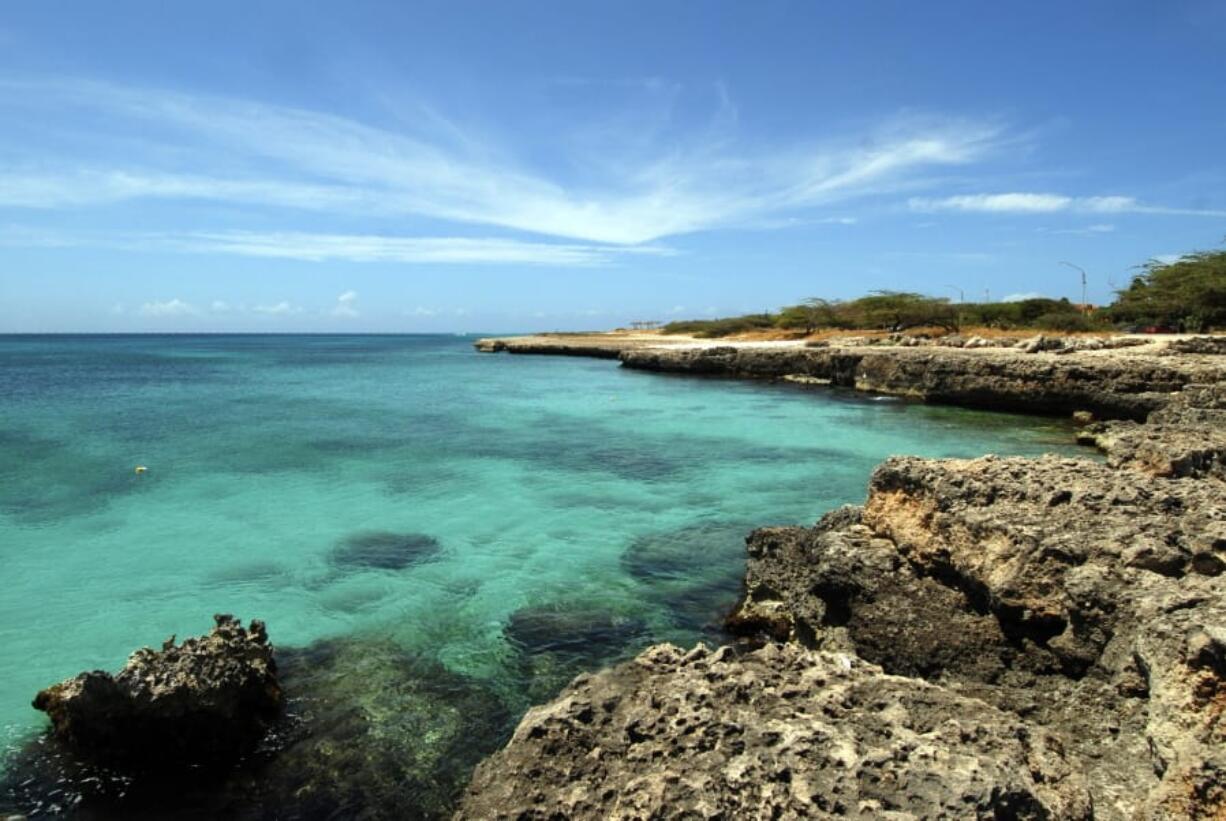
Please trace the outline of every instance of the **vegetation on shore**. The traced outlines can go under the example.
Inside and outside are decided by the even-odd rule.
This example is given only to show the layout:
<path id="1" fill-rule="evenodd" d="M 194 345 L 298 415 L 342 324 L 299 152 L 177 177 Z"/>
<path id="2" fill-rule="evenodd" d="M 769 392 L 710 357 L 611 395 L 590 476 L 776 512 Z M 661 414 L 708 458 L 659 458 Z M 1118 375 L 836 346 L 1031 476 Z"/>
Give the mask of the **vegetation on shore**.
<path id="1" fill-rule="evenodd" d="M 953 303 L 949 299 L 908 292 L 880 291 L 849 301 L 814 298 L 770 312 L 715 319 L 674 321 L 664 326 L 661 332 L 710 338 L 777 329 L 810 334 L 820 330 L 878 329 L 897 332 L 920 327 L 938 327 L 952 333 L 965 326 L 1010 330 L 1041 330 L 1072 332 L 1150 329 L 1191 332 L 1200 332 L 1226 327 L 1226 251 L 1192 252 L 1172 262 L 1149 260 L 1109 306 L 1097 307 L 1075 304 L 1066 299 L 1035 298 L 1007 302 Z"/>

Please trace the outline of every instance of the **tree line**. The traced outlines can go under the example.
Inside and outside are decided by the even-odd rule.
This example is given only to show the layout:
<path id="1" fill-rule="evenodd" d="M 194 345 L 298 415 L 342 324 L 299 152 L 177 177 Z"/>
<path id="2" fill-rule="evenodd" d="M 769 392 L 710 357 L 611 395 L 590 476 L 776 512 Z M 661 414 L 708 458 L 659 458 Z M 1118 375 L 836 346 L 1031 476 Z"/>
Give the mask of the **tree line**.
<path id="1" fill-rule="evenodd" d="M 935 327 L 954 334 L 964 327 L 982 327 L 1006 330 L 1045 330 L 1063 332 L 1110 330 L 1201 332 L 1226 328 L 1226 251 L 1197 251 L 1168 262 L 1151 260 L 1143 265 L 1127 287 L 1118 291 L 1112 304 L 1099 308 L 1074 304 L 1067 299 L 1034 298 L 1007 302 L 954 303 L 947 298 L 902 291 L 877 291 L 856 299 L 843 301 L 814 298 L 770 312 L 716 319 L 675 321 L 662 327 L 665 334 L 685 333 L 707 338 L 772 329 L 812 333 L 822 330 L 882 330 L 898 332 L 921 327 Z"/>

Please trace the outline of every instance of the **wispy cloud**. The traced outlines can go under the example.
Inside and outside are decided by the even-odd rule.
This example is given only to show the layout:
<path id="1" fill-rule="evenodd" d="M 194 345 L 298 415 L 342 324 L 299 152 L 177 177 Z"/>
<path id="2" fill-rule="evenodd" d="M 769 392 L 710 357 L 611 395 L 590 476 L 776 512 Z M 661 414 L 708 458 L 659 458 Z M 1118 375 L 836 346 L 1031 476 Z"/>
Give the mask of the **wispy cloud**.
<path id="1" fill-rule="evenodd" d="M 631 157 L 598 151 L 571 164 L 586 171 L 582 178 L 567 179 L 516 160 L 512 149 L 455 128 L 423 134 L 400 133 L 324 113 L 239 100 L 85 83 L 4 83 L 0 83 L 0 109 L 36 105 L 87 110 L 118 128 L 157 134 L 189 159 L 190 174 L 177 167 L 107 166 L 103 160 L 62 173 L 56 157 L 37 157 L 0 171 L 0 204 L 34 208 L 81 207 L 139 198 L 206 199 L 253 205 L 360 213 L 411 214 L 593 242 L 632 245 L 690 232 L 751 223 L 774 214 L 814 208 L 915 185 L 932 169 L 979 161 L 1002 142 L 1002 130 L 992 123 L 914 118 L 830 142 L 765 146 L 741 142 L 726 91 L 709 128 L 647 146 L 636 143 Z M 234 168 L 261 168 L 260 175 L 236 174 Z"/>
<path id="2" fill-rule="evenodd" d="M 1032 292 L 1013 293 L 1005 296 L 1000 300 L 1003 302 L 1017 302 L 1032 299 L 1046 298 L 1045 295 L 1040 293 L 1031 291 Z"/>
<path id="3" fill-rule="evenodd" d="M 194 316 L 200 313 L 196 307 L 189 303 L 176 298 L 165 301 L 153 301 L 142 304 L 139 310 L 140 314 L 147 317 L 167 317 Z"/>
<path id="4" fill-rule="evenodd" d="M 1226 211 L 1209 209 L 1189 209 L 1143 204 L 1133 197 L 1116 195 L 1078 197 L 1052 193 L 1011 192 L 1005 193 L 959 195 L 940 198 L 913 197 L 907 201 L 911 210 L 921 212 L 952 211 L 989 213 L 1042 214 L 1065 212 L 1100 214 L 1122 214 L 1126 213 L 1216 217 L 1226 217 Z"/>
<path id="5" fill-rule="evenodd" d="M 442 237 L 403 237 L 374 235 L 320 234 L 297 232 L 188 232 L 80 234 L 44 231 L 29 232 L 15 226 L 0 231 L 0 245 L 25 245 L 31 236 L 39 245 L 53 247 L 95 247 L 134 251 L 168 251 L 186 253 L 217 254 L 311 262 L 342 261 L 365 263 L 441 264 L 523 264 L 549 266 L 588 267 L 607 265 L 626 255 L 673 256 L 679 252 L 659 245 L 620 246 L 540 242 L 498 238 Z"/>
<path id="6" fill-rule="evenodd" d="M 1037 230 L 1058 234 L 1083 235 L 1100 235 L 1114 232 L 1117 227 L 1113 224 L 1099 223 L 1101 224 L 1093 224 L 1081 227 L 1056 229 L 1039 229 Z"/>
<path id="7" fill-rule="evenodd" d="M 304 309 L 287 301 L 281 301 L 273 304 L 262 304 L 254 306 L 251 310 L 257 313 L 272 316 L 287 316 L 299 314 L 303 312 Z"/>

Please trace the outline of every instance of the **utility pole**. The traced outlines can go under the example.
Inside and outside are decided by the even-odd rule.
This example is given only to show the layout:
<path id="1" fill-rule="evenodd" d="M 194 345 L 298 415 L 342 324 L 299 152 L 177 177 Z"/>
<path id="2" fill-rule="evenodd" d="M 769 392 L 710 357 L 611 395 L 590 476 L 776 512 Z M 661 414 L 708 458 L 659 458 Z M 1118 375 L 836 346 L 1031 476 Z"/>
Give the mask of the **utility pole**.
<path id="1" fill-rule="evenodd" d="M 1074 269 L 1080 272 L 1081 282 L 1081 310 L 1083 314 L 1088 313 L 1088 308 L 1086 291 L 1087 287 L 1087 274 L 1085 270 L 1079 266 L 1069 262 L 1061 261 L 1061 264 Z"/>
<path id="2" fill-rule="evenodd" d="M 990 290 L 987 288 L 984 289 L 985 299 L 985 303 L 990 303 L 991 301 L 990 294 Z"/>
<path id="3" fill-rule="evenodd" d="M 944 287 L 957 291 L 959 295 L 959 306 L 957 314 L 957 320 L 960 332 L 963 321 L 963 316 L 962 307 L 964 300 L 963 290 L 960 287 L 952 285 L 945 285 Z"/>

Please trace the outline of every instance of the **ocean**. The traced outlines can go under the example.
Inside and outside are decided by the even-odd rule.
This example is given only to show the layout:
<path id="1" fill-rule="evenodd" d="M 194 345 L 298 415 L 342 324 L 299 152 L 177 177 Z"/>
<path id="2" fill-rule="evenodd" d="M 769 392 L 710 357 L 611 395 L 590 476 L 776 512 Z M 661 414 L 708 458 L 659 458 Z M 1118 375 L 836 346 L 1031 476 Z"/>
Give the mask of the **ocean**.
<path id="1" fill-rule="evenodd" d="M 46 722 L 29 704 L 38 689 L 87 669 L 117 670 L 135 648 L 206 632 L 215 612 L 262 619 L 296 679 L 361 705 L 362 728 L 347 743 L 381 743 L 420 763 L 408 801 L 445 803 L 476 756 L 495 747 L 529 705 L 548 698 L 574 673 L 618 660 L 653 642 L 720 641 L 719 619 L 736 598 L 744 566 L 744 534 L 758 525 L 811 523 L 834 506 L 862 501 L 872 468 L 889 455 L 960 456 L 1076 451 L 1065 421 L 930 406 L 833 390 L 635 372 L 601 359 L 477 354 L 464 336 L 138 336 L 0 336 L 0 670 L 0 735 L 9 761 Z M 330 708 L 298 704 L 299 731 L 307 736 Z M 425 706 L 420 722 L 406 722 L 405 700 Z M 468 700 L 440 725 L 450 694 Z"/>

